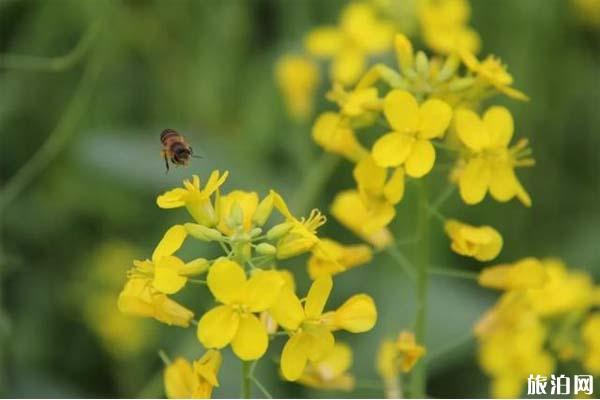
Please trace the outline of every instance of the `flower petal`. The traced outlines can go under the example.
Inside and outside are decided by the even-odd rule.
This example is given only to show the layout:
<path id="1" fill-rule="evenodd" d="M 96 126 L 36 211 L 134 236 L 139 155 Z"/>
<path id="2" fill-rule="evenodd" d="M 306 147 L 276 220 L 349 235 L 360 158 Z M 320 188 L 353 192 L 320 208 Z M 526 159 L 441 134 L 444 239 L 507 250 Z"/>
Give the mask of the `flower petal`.
<path id="1" fill-rule="evenodd" d="M 365 68 L 365 55 L 362 50 L 352 47 L 347 47 L 337 54 L 330 65 L 331 73 L 333 80 L 342 84 L 348 85 L 356 82 Z"/>
<path id="2" fill-rule="evenodd" d="M 157 197 L 157 204 L 160 208 L 167 209 L 182 207 L 185 205 L 185 198 L 189 192 L 185 189 L 181 188 L 176 188 L 162 194 Z"/>
<path id="3" fill-rule="evenodd" d="M 325 318 L 331 322 L 330 329 L 343 329 L 350 332 L 357 333 L 365 332 L 372 329 L 377 319 L 377 311 L 373 299 L 369 296 L 365 294 L 359 294 L 351 297 L 341 306 L 337 310 L 333 312 L 333 319 Z"/>
<path id="4" fill-rule="evenodd" d="M 286 286 L 281 289 L 281 290 L 276 302 L 270 307 L 269 312 L 275 321 L 284 328 L 288 330 L 296 330 L 305 317 L 301 302 L 290 287 Z"/>
<path id="5" fill-rule="evenodd" d="M 252 314 L 243 314 L 240 318 L 237 332 L 231 343 L 233 352 L 242 360 L 246 361 L 251 360 L 255 360 L 263 356 L 267 349 L 268 345 L 268 337 L 266 329 L 256 316 Z"/>
<path id="6" fill-rule="evenodd" d="M 182 260 L 173 256 L 167 256 L 160 259 L 155 267 L 153 284 L 154 288 L 163 293 L 168 294 L 176 293 L 184 287 L 187 281 L 186 277 L 179 275 L 179 270 L 185 266 Z"/>
<path id="7" fill-rule="evenodd" d="M 298 380 L 302 374 L 306 366 L 308 360 L 307 353 L 309 349 L 310 342 L 304 332 L 299 332 L 291 337 L 284 346 L 281 358 L 281 368 L 284 378 L 290 381 Z"/>
<path id="8" fill-rule="evenodd" d="M 372 150 L 372 156 L 376 163 L 381 167 L 395 167 L 401 165 L 407 158 L 411 152 L 415 139 L 408 135 L 396 132 L 391 132 L 378 139 L 374 144 Z"/>
<path id="9" fill-rule="evenodd" d="M 211 266 L 207 275 L 207 284 L 211 292 L 217 300 L 225 304 L 229 304 L 241 297 L 242 291 L 246 284 L 246 277 L 243 268 L 235 262 L 225 258 L 220 258 Z"/>
<path id="10" fill-rule="evenodd" d="M 307 355 L 310 361 L 315 362 L 319 361 L 329 354 L 333 348 L 335 343 L 335 338 L 329 329 L 322 325 L 307 325 L 305 331 L 310 342 L 310 345 L 307 349 Z"/>
<path id="11" fill-rule="evenodd" d="M 434 147 L 429 140 L 417 140 L 414 144 L 411 153 L 407 159 L 405 165 L 407 175 L 415 178 L 419 178 L 431 171 L 435 162 L 436 155 Z"/>
<path id="12" fill-rule="evenodd" d="M 508 201 L 514 197 L 518 191 L 519 185 L 512 166 L 507 163 L 496 163 L 492 170 L 490 184 L 490 192 L 493 197 L 500 202 L 504 202 Z"/>
<path id="13" fill-rule="evenodd" d="M 401 201 L 403 197 L 405 188 L 404 169 L 401 167 L 397 167 L 394 171 L 392 175 L 388 181 L 385 185 L 383 191 L 385 197 L 390 203 L 395 205 Z"/>
<path id="14" fill-rule="evenodd" d="M 450 123 L 452 116 L 452 109 L 446 102 L 436 99 L 431 99 L 423 103 L 420 107 L 419 112 L 420 126 L 419 137 L 423 139 L 429 139 L 443 136 Z"/>
<path id="15" fill-rule="evenodd" d="M 474 158 L 468 162 L 461 174 L 459 180 L 459 189 L 461 197 L 466 204 L 477 204 L 483 200 L 490 184 L 491 173 L 487 160 L 480 158 Z"/>
<path id="16" fill-rule="evenodd" d="M 483 117 L 483 122 L 490 135 L 490 144 L 499 147 L 508 147 L 514 131 L 514 122 L 511 113 L 505 107 L 493 106 L 486 111 Z"/>
<path id="17" fill-rule="evenodd" d="M 318 318 L 322 313 L 332 288 L 333 284 L 332 280 L 330 276 L 324 276 L 314 281 L 311 286 L 306 299 L 305 308 L 305 313 L 307 318 Z"/>
<path id="18" fill-rule="evenodd" d="M 165 390 L 167 397 L 171 399 L 187 398 L 191 398 L 194 390 L 199 383 L 199 379 L 194 373 L 192 366 L 188 361 L 182 358 L 177 358 L 165 368 L 163 375 Z"/>
<path id="19" fill-rule="evenodd" d="M 343 42 L 343 35 L 341 31 L 335 27 L 328 27 L 326 26 L 312 30 L 304 39 L 304 45 L 308 52 L 313 55 L 321 57 L 326 56 L 334 56 L 340 49 Z"/>
<path id="20" fill-rule="evenodd" d="M 248 306 L 250 312 L 260 312 L 269 308 L 277 299 L 285 282 L 278 271 L 269 271 L 257 270 L 248 281 L 246 287 L 246 292 L 244 302 L 246 306 Z"/>
<path id="21" fill-rule="evenodd" d="M 171 255 L 179 249 L 182 245 L 187 235 L 187 231 L 183 225 L 175 225 L 169 228 L 161 240 L 156 247 L 152 255 L 152 260 L 155 264 L 162 257 Z"/>
<path id="22" fill-rule="evenodd" d="M 388 93 L 384 100 L 383 110 L 387 120 L 394 130 L 401 133 L 416 133 L 418 128 L 419 116 L 419 108 L 416 100 L 413 95 L 406 91 L 396 89 Z"/>
<path id="23" fill-rule="evenodd" d="M 455 124 L 458 136 L 463 143 L 470 149 L 474 151 L 480 151 L 489 145 L 489 134 L 482 120 L 473 111 L 465 109 L 461 109 L 455 112 Z"/>
<path id="24" fill-rule="evenodd" d="M 212 309 L 203 315 L 198 324 L 197 333 L 198 339 L 204 347 L 220 349 L 226 346 L 232 341 L 238 330 L 240 319 L 239 314 L 229 306 L 223 305 Z"/>

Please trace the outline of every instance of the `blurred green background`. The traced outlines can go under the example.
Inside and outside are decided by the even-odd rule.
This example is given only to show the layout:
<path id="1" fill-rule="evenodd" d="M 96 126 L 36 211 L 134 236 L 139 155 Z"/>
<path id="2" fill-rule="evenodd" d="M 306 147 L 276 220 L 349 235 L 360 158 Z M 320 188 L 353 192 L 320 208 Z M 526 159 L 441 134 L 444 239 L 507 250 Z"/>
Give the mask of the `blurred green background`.
<path id="1" fill-rule="evenodd" d="M 155 196 L 195 172 L 205 178 L 212 169 L 229 169 L 231 176 L 224 189 L 255 190 L 262 194 L 273 187 L 300 207 L 304 178 L 318 167 L 322 152 L 310 140 L 310 126 L 289 121 L 273 79 L 273 63 L 283 52 L 300 50 L 302 34 L 318 24 L 334 23 L 344 1 L 292 0 L 65 1 L 0 0 L 0 53 L 39 56 L 73 55 L 49 65 L 37 59 L 0 57 L 0 226 L 0 396 L 163 397 L 158 349 L 192 358 L 203 353 L 192 329 L 167 328 L 154 321 L 137 321 L 119 315 L 115 302 L 132 258 L 146 258 L 168 225 L 187 220 L 183 211 L 166 212 L 155 207 Z M 488 200 L 476 207 L 465 207 L 455 195 L 444 208 L 445 215 L 496 227 L 505 237 L 505 248 L 497 262 L 509 262 L 525 256 L 557 256 L 600 279 L 600 77 L 600 31 L 581 23 L 566 0 L 472 0 L 472 24 L 483 37 L 483 52 L 500 55 L 517 81 L 515 85 L 533 99 L 528 104 L 497 98 L 492 101 L 508 105 L 516 119 L 516 136 L 529 136 L 538 165 L 518 173 L 533 197 L 534 207 L 527 210 L 515 201 L 504 205 Z M 437 277 L 431 284 L 427 339 L 429 370 L 428 392 L 433 396 L 487 396 L 487 380 L 477 366 L 474 341 L 468 339 L 472 324 L 497 296 L 469 282 Z M 372 263 L 337 278 L 330 308 L 360 290 L 374 296 L 381 316 L 375 329 L 363 335 L 338 335 L 355 348 L 354 372 L 360 381 L 375 381 L 374 354 L 381 339 L 411 326 L 414 314 L 413 289 L 397 265 L 386 255 L 378 255 Z M 160 154 L 159 132 L 168 127 L 180 130 L 203 159 L 165 174 Z M 283 343 L 278 341 L 258 365 L 258 377 L 277 397 L 344 396 L 348 394 L 315 392 L 294 384 L 279 383 L 275 359 Z M 342 162 L 308 206 L 326 210 L 336 191 L 352 186 L 351 165 Z M 431 256 L 433 263 L 454 268 L 481 268 L 475 262 L 451 254 L 441 229 L 436 226 Z M 239 396 L 240 363 L 227 351 L 215 397 Z M 409 191 L 393 228 L 409 234 L 414 228 L 414 197 Z M 200 313 L 211 301 L 205 289 L 194 289 L 177 298 Z M 359 241 L 332 219 L 323 229 L 325 235 L 349 242 Z M 200 254 L 217 255 L 215 248 L 186 245 L 182 258 Z M 303 265 L 293 266 L 302 294 L 308 285 Z M 381 390 L 362 388 L 349 396 L 381 397 Z M 6 185 L 26 163 L 16 182 Z M 34 156 L 40 170 L 28 163 Z"/>

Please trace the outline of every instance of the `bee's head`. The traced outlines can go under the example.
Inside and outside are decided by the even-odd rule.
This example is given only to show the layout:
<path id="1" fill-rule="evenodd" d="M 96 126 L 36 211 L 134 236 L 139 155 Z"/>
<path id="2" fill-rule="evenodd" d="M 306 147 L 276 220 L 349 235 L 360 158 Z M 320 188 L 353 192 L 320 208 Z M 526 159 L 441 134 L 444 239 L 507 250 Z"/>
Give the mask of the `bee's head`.
<path id="1" fill-rule="evenodd" d="M 175 159 L 180 162 L 186 162 L 190 159 L 191 153 L 190 149 L 184 146 L 177 146 L 173 149 L 174 157 Z"/>

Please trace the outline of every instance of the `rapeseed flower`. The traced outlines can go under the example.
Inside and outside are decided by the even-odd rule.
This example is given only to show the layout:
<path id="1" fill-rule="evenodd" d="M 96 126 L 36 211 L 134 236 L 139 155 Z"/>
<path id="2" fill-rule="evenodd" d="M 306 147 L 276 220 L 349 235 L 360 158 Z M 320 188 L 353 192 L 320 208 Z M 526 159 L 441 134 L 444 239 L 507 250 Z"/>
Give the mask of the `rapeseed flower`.
<path id="1" fill-rule="evenodd" d="M 400 358 L 400 370 L 404 373 L 411 371 L 414 366 L 425 353 L 425 348 L 422 346 L 416 343 L 414 333 L 407 331 L 401 331 L 397 339 L 396 344 Z"/>
<path id="2" fill-rule="evenodd" d="M 582 363 L 586 370 L 590 373 L 596 376 L 600 375 L 600 312 L 596 312 L 591 314 L 590 314 L 583 324 L 581 330 L 581 335 L 584 347 L 583 358 Z"/>
<path id="3" fill-rule="evenodd" d="M 304 45 L 309 54 L 333 60 L 330 67 L 330 74 L 333 81 L 348 85 L 354 83 L 365 69 L 367 56 L 386 51 L 391 45 L 394 29 L 392 24 L 378 17 L 374 8 L 366 2 L 355 2 L 349 4 L 342 12 L 338 26 L 325 26 L 314 29 L 306 36 Z"/>
<path id="4" fill-rule="evenodd" d="M 222 363 L 222 357 L 219 351 L 212 350 L 208 350 L 202 357 L 191 364 L 185 359 L 180 357 L 176 359 L 165 368 L 163 378 L 167 397 L 171 399 L 194 398 L 202 398 L 206 399 L 211 398 L 213 388 L 219 386 L 217 376 Z"/>
<path id="5" fill-rule="evenodd" d="M 451 249 L 458 254 L 469 257 L 472 257 L 480 261 L 489 261 L 497 257 L 502 248 L 503 242 L 502 236 L 493 228 L 489 226 L 476 227 L 451 219 L 445 222 L 445 229 L 446 233 L 452 241 L 451 244 Z"/>
<path id="6" fill-rule="evenodd" d="M 479 275 L 478 281 L 481 286 L 503 290 L 514 290 L 537 289 L 542 288 L 546 282 L 548 277 L 545 269 L 541 261 L 533 257 L 529 257 L 516 262 L 512 264 L 505 264 L 484 268 Z"/>
<path id="7" fill-rule="evenodd" d="M 297 55 L 287 55 L 280 58 L 277 63 L 275 69 L 276 80 L 283 95 L 287 110 L 291 117 L 300 121 L 307 119 L 311 115 L 314 101 L 313 98 L 319 83 L 319 74 L 318 67 L 314 61 L 309 57 Z"/>
<path id="8" fill-rule="evenodd" d="M 326 151 L 332 153 L 341 155 L 351 161 L 356 162 L 368 154 L 368 150 L 363 147 L 357 139 L 348 119 L 337 113 L 331 112 L 325 112 L 320 115 L 315 122 L 312 129 L 312 137 L 314 141 Z"/>
<path id="9" fill-rule="evenodd" d="M 309 362 L 297 382 L 309 387 L 317 389 L 332 390 L 353 391 L 355 384 L 355 380 L 353 375 L 348 371 L 352 365 L 353 354 L 350 346 L 338 342 L 324 358 L 317 362 Z"/>
<path id="10" fill-rule="evenodd" d="M 240 226 L 244 232 L 249 232 L 253 227 L 253 218 L 259 203 L 258 193 L 235 190 L 227 194 L 220 196 L 219 205 L 220 220 L 216 228 L 225 235 L 230 235 L 234 234 L 237 227 L 233 210 L 241 211 L 241 222 Z"/>
<path id="11" fill-rule="evenodd" d="M 403 167 L 397 167 L 388 175 L 388 169 L 378 165 L 373 158 L 369 156 L 364 158 L 357 163 L 353 171 L 353 175 L 356 182 L 358 191 L 365 206 L 369 210 L 373 210 L 375 215 L 379 216 L 381 224 L 385 225 L 389 224 L 396 214 L 394 206 L 402 200 L 405 187 Z"/>
<path id="12" fill-rule="evenodd" d="M 372 149 L 372 156 L 378 166 L 385 167 L 397 167 L 403 165 L 406 173 L 412 177 L 418 178 L 423 176 L 431 170 L 434 164 L 436 155 L 431 139 L 443 137 L 452 117 L 452 109 L 445 102 L 435 99 L 428 100 L 419 105 L 411 93 L 401 90 L 393 90 L 385 96 L 383 108 L 384 114 L 393 131 L 383 136 L 376 141 Z"/>
<path id="13" fill-rule="evenodd" d="M 344 245 L 330 239 L 322 239 L 319 248 L 313 251 L 308 261 L 308 273 L 311 279 L 316 279 L 324 275 L 333 275 L 344 272 L 351 268 L 367 263 L 372 259 L 372 251 L 370 247 L 366 245 Z"/>
<path id="14" fill-rule="evenodd" d="M 424 355 L 426 351 L 424 347 L 416 343 L 415 337 L 413 333 L 409 331 L 401 331 L 396 340 L 386 339 L 381 342 L 377 355 L 376 362 L 377 371 L 383 380 L 386 398 L 396 398 L 401 397 L 400 386 L 398 382 L 398 378 L 401 373 L 407 373 L 411 371 L 414 366 Z"/>
<path id="15" fill-rule="evenodd" d="M 227 180 L 228 172 L 226 171 L 222 174 L 217 170 L 212 172 L 204 188 L 202 190 L 200 179 L 197 175 L 193 175 L 192 181 L 184 180 L 184 187 L 170 190 L 157 197 L 157 204 L 160 208 L 169 209 L 182 207 L 186 207 L 191 216 L 195 219 L 197 223 L 210 227 L 214 226 L 220 221 L 212 199 L 214 193 L 218 200 L 219 194 L 219 187 Z"/>
<path id="16" fill-rule="evenodd" d="M 267 310 L 277 299 L 284 282 L 280 275 L 274 271 L 255 270 L 249 280 L 241 266 L 234 261 L 224 258 L 219 258 L 211 267 L 207 276 L 207 286 L 216 299 L 222 304 L 205 313 L 198 323 L 197 336 L 202 345 L 207 348 L 220 349 L 230 344 L 234 353 L 242 360 L 254 360 L 260 358 L 266 352 L 268 344 L 268 337 L 265 327 L 254 314 Z"/>
<path id="17" fill-rule="evenodd" d="M 534 160 L 529 157 L 530 151 L 527 147 L 528 141 L 522 138 L 514 147 L 508 147 L 514 132 L 514 125 L 512 116 L 506 108 L 498 106 L 488 108 L 481 119 L 475 112 L 465 109 L 459 109 L 455 114 L 456 131 L 460 140 L 467 148 L 467 153 L 463 160 L 464 164 L 457 172 L 458 182 L 461 198 L 468 204 L 476 204 L 482 201 L 488 191 L 497 201 L 506 202 L 516 196 L 526 206 L 531 206 L 531 199 L 515 175 L 514 168 L 534 165 Z"/>

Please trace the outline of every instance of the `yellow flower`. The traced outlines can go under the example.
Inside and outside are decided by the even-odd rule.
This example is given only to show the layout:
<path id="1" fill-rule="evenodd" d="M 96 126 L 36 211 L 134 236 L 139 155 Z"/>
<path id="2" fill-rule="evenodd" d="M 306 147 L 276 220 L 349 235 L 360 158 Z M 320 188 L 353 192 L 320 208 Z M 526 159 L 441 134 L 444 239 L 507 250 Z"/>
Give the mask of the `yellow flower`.
<path id="1" fill-rule="evenodd" d="M 222 363 L 222 357 L 219 351 L 209 350 L 198 360 L 194 361 L 193 365 L 183 358 L 177 358 L 165 368 L 163 378 L 167 397 L 171 399 L 188 398 L 211 398 L 213 388 L 219 386 L 217 375 Z"/>
<path id="2" fill-rule="evenodd" d="M 326 26 L 315 29 L 305 37 L 305 47 L 308 52 L 316 56 L 334 59 L 330 68 L 332 79 L 346 85 L 354 83 L 365 69 L 365 59 L 368 55 L 384 52 L 390 47 L 394 29 L 391 24 L 378 18 L 373 7 L 369 4 L 356 2 L 350 4 L 342 11 L 339 26 Z"/>
<path id="3" fill-rule="evenodd" d="M 229 173 L 226 170 L 221 176 L 218 170 L 212 172 L 203 190 L 200 189 L 200 180 L 197 175 L 193 175 L 192 181 L 184 180 L 184 188 L 178 188 L 168 191 L 157 198 L 157 204 L 160 208 L 171 209 L 185 206 L 192 217 L 200 224 L 210 227 L 214 226 L 219 222 L 219 218 L 211 200 L 212 195 L 216 192 L 216 197 L 219 198 L 219 187 L 224 183 Z"/>
<path id="4" fill-rule="evenodd" d="M 478 33 L 468 26 L 468 22 L 470 15 L 470 8 L 467 0 L 420 0 L 418 4 L 418 15 L 420 22 L 424 40 L 428 47 L 439 53 L 445 54 L 457 52 L 464 50 L 475 53 L 479 51 L 481 41 Z"/>
<path id="5" fill-rule="evenodd" d="M 288 288 L 283 288 L 278 298 L 269 311 L 273 318 L 291 335 L 284 347 L 281 358 L 281 365 L 282 373 L 285 379 L 293 381 L 300 378 L 308 361 L 317 362 L 325 358 L 334 347 L 335 340 L 331 330 L 343 329 L 355 333 L 369 331 L 373 326 L 376 319 L 376 311 L 372 299 L 368 296 L 363 294 L 352 297 L 343 305 L 335 311 L 322 314 L 333 284 L 330 276 L 324 276 L 315 280 L 312 284 L 303 307 L 299 298 Z"/>
<path id="6" fill-rule="evenodd" d="M 596 376 L 600 375 L 600 312 L 595 312 L 588 317 L 581 328 L 581 335 L 585 347 L 583 359 L 583 364 L 587 371 Z"/>
<path id="7" fill-rule="evenodd" d="M 227 235 L 232 235 L 234 232 L 235 226 L 231 226 L 233 222 L 232 212 L 232 208 L 239 208 L 242 213 L 242 217 L 241 226 L 244 232 L 248 232 L 252 229 L 254 213 L 256 212 L 259 202 L 258 194 L 254 192 L 247 192 L 239 190 L 236 190 L 220 197 L 219 202 L 219 207 L 220 221 L 217 226 L 218 230 Z"/>
<path id="8" fill-rule="evenodd" d="M 308 272 L 311 279 L 316 279 L 324 275 L 334 275 L 345 271 L 356 266 L 369 262 L 372 258 L 372 252 L 370 247 L 366 245 L 343 245 L 331 239 L 322 239 L 319 248 L 313 250 L 312 254 L 308 261 Z"/>
<path id="9" fill-rule="evenodd" d="M 235 262 L 221 257 L 211 266 L 207 278 L 208 287 L 217 300 L 222 304 L 205 313 L 198 323 L 197 336 L 204 347 L 209 348 L 221 349 L 231 343 L 233 351 L 241 360 L 254 360 L 259 358 L 266 352 L 268 344 L 268 337 L 265 327 L 253 313 L 259 313 L 268 309 L 277 298 L 284 282 L 280 275 L 275 271 L 256 270 L 248 280 L 243 268 Z"/>
<path id="10" fill-rule="evenodd" d="M 309 58 L 304 56 L 291 55 L 287 55 L 280 58 L 277 63 L 275 72 L 277 82 L 282 92 L 287 109 L 290 115 L 297 120 L 304 120 L 308 118 L 312 112 L 314 100 L 313 99 L 315 91 L 319 83 L 319 73 L 317 64 Z"/>
<path id="11" fill-rule="evenodd" d="M 273 205 L 284 217 L 287 223 L 291 224 L 291 229 L 278 241 L 276 257 L 279 259 L 286 259 L 310 251 L 316 246 L 318 246 L 320 241 L 316 234 L 316 230 L 326 222 L 326 217 L 316 209 L 312 210 L 308 218 L 302 218 L 299 220 L 291 214 L 283 198 L 275 192 L 271 190 L 271 195 L 273 198 Z"/>
<path id="12" fill-rule="evenodd" d="M 381 108 L 377 90 L 375 87 L 357 88 L 347 92 L 341 84 L 334 83 L 333 89 L 326 94 L 328 100 L 336 102 L 340 108 L 340 114 L 347 117 L 354 118 L 365 116 L 367 114 L 377 111 Z"/>
<path id="13" fill-rule="evenodd" d="M 503 242 L 502 236 L 493 228 L 488 226 L 475 227 L 452 219 L 446 221 L 445 226 L 446 233 L 452 241 L 451 246 L 452 250 L 457 253 L 464 256 L 472 257 L 480 261 L 489 261 L 495 258 L 500 252 L 502 248 Z"/>
<path id="14" fill-rule="evenodd" d="M 119 295 L 118 302 L 118 307 L 121 312 L 130 315 L 154 318 L 159 321 L 170 325 L 174 325 L 184 327 L 188 327 L 194 315 L 193 312 L 182 306 L 165 295 L 153 288 L 151 280 L 147 278 L 133 278 L 128 280 L 124 288 Z"/>
<path id="15" fill-rule="evenodd" d="M 401 331 L 397 339 L 396 344 L 401 360 L 401 371 L 405 373 L 410 372 L 417 362 L 425 353 L 425 348 L 417 344 L 413 333 L 408 331 Z"/>
<path id="16" fill-rule="evenodd" d="M 348 119 L 343 117 L 339 114 L 331 112 L 325 112 L 318 117 L 312 129 L 312 137 L 314 141 L 326 151 L 332 153 L 341 155 L 351 161 L 356 162 L 365 156 L 368 152 L 359 142 L 356 138 L 355 134 L 349 123 Z"/>
<path id="17" fill-rule="evenodd" d="M 461 57 L 463 62 L 467 67 L 471 71 L 475 74 L 478 80 L 485 88 L 490 86 L 502 93 L 514 99 L 525 101 L 530 100 L 525 94 L 511 87 L 514 78 L 506 71 L 506 66 L 501 63 L 500 59 L 490 55 L 482 61 L 479 61 L 473 54 L 468 51 L 461 51 Z"/>
<path id="18" fill-rule="evenodd" d="M 516 196 L 526 206 L 531 206 L 531 199 L 515 175 L 514 168 L 534 165 L 534 160 L 528 157 L 530 151 L 527 147 L 527 141 L 523 139 L 511 148 L 508 147 L 514 131 L 513 120 L 509 111 L 505 107 L 494 106 L 489 108 L 481 119 L 472 111 L 464 109 L 458 110 L 455 115 L 456 128 L 459 139 L 467 147 L 469 154 L 466 158 L 464 167 L 458 172 L 458 183 L 462 199 L 468 204 L 476 204 L 482 201 L 488 191 L 497 201 L 506 202 Z"/>
<path id="19" fill-rule="evenodd" d="M 478 281 L 481 286 L 503 290 L 514 290 L 535 289 L 543 287 L 547 279 L 547 274 L 541 262 L 537 258 L 528 257 L 512 264 L 505 264 L 484 268 L 479 275 Z"/>
<path id="20" fill-rule="evenodd" d="M 324 358 L 317 362 L 309 362 L 298 381 L 298 382 L 309 387 L 318 389 L 352 391 L 354 388 L 355 379 L 348 371 L 352 365 L 352 350 L 348 345 L 341 343 L 335 343 L 334 347 Z"/>
<path id="21" fill-rule="evenodd" d="M 354 178 L 363 203 L 365 207 L 379 217 L 376 223 L 384 226 L 390 223 L 394 217 L 396 212 L 394 205 L 400 202 L 404 194 L 404 171 L 403 167 L 396 167 L 389 176 L 386 168 L 377 165 L 374 159 L 370 156 L 364 158 L 358 162 L 353 171 Z"/>
<path id="22" fill-rule="evenodd" d="M 397 167 L 403 164 L 407 174 L 412 177 L 422 177 L 432 169 L 435 161 L 435 150 L 430 140 L 443 137 L 452 117 L 452 108 L 441 100 L 434 99 L 428 100 L 419 106 L 413 95 L 408 92 L 400 90 L 393 90 L 385 97 L 383 109 L 387 120 L 394 131 L 386 134 L 376 141 L 372 149 L 372 157 L 380 167 Z"/>
<path id="23" fill-rule="evenodd" d="M 352 231 L 361 238 L 369 243 L 373 244 L 376 248 L 381 249 L 386 247 L 393 243 L 393 238 L 386 226 L 389 221 L 389 211 L 374 209 L 368 210 L 363 203 L 360 195 L 357 191 L 349 190 L 337 194 L 331 206 L 331 213 L 338 221 Z"/>

